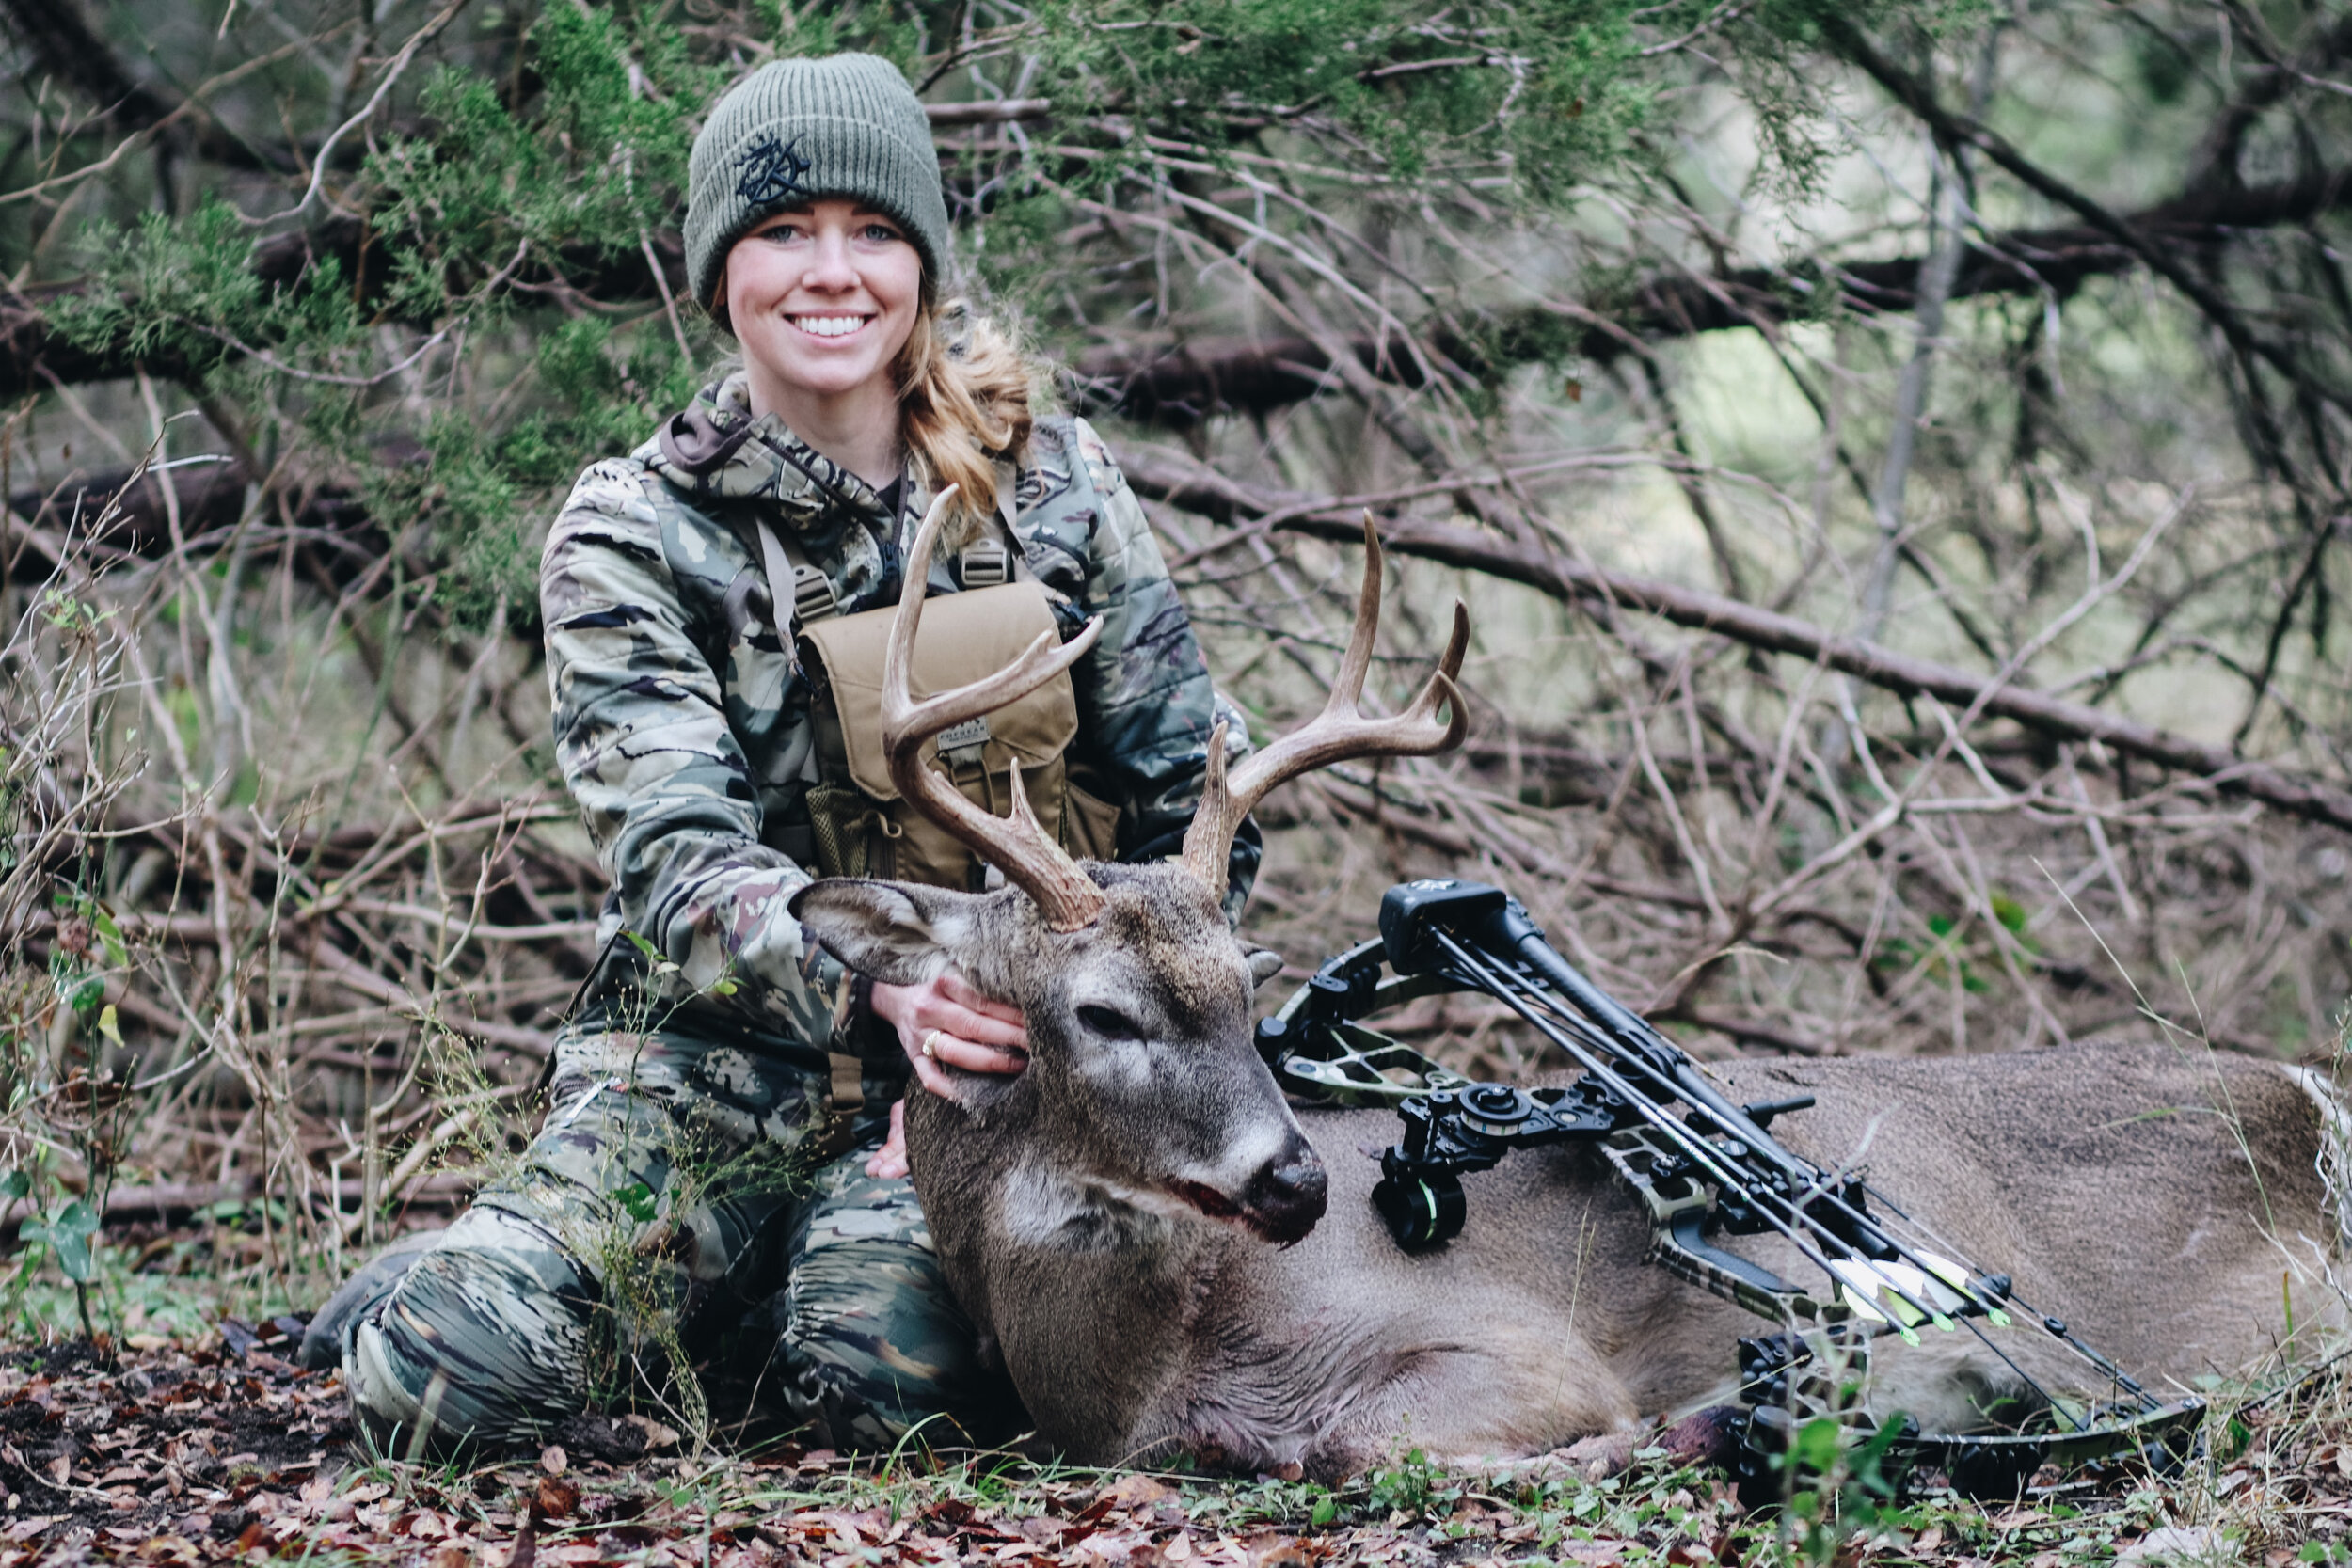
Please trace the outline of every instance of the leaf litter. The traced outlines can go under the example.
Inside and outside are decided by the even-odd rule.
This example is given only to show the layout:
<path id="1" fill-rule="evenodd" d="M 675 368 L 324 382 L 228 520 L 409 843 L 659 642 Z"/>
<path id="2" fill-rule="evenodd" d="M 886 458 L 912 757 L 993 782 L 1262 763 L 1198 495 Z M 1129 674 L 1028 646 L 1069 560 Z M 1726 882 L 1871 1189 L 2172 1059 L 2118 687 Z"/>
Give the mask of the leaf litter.
<path id="1" fill-rule="evenodd" d="M 1359 1563 L 1431 1568 L 1540 1563 L 1596 1568 L 1802 1560 L 1779 1515 L 1743 1511 L 1720 1475 L 1677 1467 L 1663 1444 L 1642 1449 L 1604 1476 L 1587 1459 L 1488 1476 L 1450 1472 L 1413 1456 L 1344 1486 L 1067 1469 L 1004 1453 L 915 1452 L 859 1460 L 787 1442 L 743 1454 L 703 1449 L 642 1417 L 574 1420 L 547 1447 L 469 1468 L 385 1462 L 358 1449 L 338 1375 L 305 1373 L 291 1361 L 303 1323 L 283 1317 L 257 1326 L 229 1319 L 199 1344 L 73 1342 L 0 1354 L 0 1568 L 91 1564 L 400 1563 L 405 1568 L 573 1568 L 608 1561 L 667 1568 L 857 1568 L 869 1563 L 985 1564 L 1014 1568 L 1303 1568 Z M 2226 1425 L 2222 1461 L 2163 1482 L 2123 1467 L 1981 1509 L 1932 1492 L 1846 1535 L 1830 1558 L 1836 1568 L 1902 1564 L 2058 1568 L 2094 1563 L 2352 1563 L 2352 1416 L 2332 1389 L 2317 1404 L 2245 1412 Z"/>

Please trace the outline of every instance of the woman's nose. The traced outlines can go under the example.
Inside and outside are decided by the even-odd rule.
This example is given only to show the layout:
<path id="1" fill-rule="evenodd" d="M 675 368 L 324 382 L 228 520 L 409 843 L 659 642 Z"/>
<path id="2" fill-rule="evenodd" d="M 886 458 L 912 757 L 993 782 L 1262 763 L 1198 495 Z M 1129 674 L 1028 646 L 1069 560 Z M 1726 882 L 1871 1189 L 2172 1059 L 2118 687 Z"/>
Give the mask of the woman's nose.
<path id="1" fill-rule="evenodd" d="M 834 230 L 817 233 L 803 282 L 804 287 L 828 291 L 840 291 L 854 288 L 859 281 L 859 275 L 851 261 L 847 236 Z"/>

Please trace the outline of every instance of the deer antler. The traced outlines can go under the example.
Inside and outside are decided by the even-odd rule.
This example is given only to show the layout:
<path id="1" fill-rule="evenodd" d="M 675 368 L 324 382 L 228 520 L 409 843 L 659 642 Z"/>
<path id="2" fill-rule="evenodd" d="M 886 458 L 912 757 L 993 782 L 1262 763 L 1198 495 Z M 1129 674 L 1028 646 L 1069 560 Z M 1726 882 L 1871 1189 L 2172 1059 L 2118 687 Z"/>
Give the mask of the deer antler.
<path id="1" fill-rule="evenodd" d="M 956 487 L 949 485 L 934 499 L 919 529 L 904 566 L 904 586 L 885 654 L 882 696 L 882 740 L 890 777 L 904 800 L 922 816 L 962 842 L 1030 895 L 1052 929 L 1072 932 L 1092 923 L 1105 904 L 1102 891 L 1042 827 L 1025 800 L 1017 762 L 1011 771 L 1011 816 L 1001 819 L 974 803 L 925 761 L 922 746 L 946 729 L 1015 701 L 1071 667 L 1093 646 L 1103 627 L 1098 615 L 1073 641 L 1055 647 L 1052 632 L 1041 633 L 1011 665 L 967 685 L 917 701 L 910 694 L 910 670 L 932 551 Z"/>
<path id="2" fill-rule="evenodd" d="M 1244 818 L 1264 795 L 1292 777 L 1356 757 L 1432 755 L 1460 743 L 1468 717 L 1455 681 L 1465 654 L 1469 631 L 1467 611 L 1457 599 L 1450 641 L 1438 667 L 1404 713 L 1389 719 L 1367 719 L 1358 706 L 1377 628 L 1384 560 L 1369 512 L 1364 515 L 1366 562 L 1351 639 L 1325 709 L 1314 721 L 1255 753 L 1228 778 L 1224 759 L 1225 726 L 1220 721 L 1210 736 L 1200 804 L 1184 844 L 1183 864 L 1220 900 L 1225 893 L 1231 844 Z M 1441 702 L 1450 709 L 1450 720 L 1440 724 L 1435 716 Z"/>

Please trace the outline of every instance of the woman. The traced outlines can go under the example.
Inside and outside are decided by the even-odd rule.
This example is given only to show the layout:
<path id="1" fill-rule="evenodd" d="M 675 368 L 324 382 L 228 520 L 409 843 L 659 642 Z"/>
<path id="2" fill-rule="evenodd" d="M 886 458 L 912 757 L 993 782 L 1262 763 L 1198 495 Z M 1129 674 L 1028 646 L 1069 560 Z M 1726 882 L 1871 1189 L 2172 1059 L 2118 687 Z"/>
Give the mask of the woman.
<path id="1" fill-rule="evenodd" d="M 305 1355 L 342 1361 L 358 1416 L 385 1444 L 526 1441 L 735 1330 L 763 1390 L 840 1444 L 882 1446 L 941 1413 L 961 1419 L 994 1394 L 935 1268 L 896 1132 L 906 1064 L 929 1088 L 951 1093 L 951 1074 L 1022 1070 L 1022 1018 L 950 974 L 920 989 L 865 984 L 805 940 L 785 903 L 813 874 L 864 871 L 976 884 L 981 868 L 925 849 L 920 829 L 860 782 L 849 673 L 861 612 L 897 602 L 900 554 L 934 494 L 957 486 L 950 560 L 933 569 L 933 592 L 1003 594 L 1070 635 L 1100 614 L 1104 635 L 1072 675 L 1076 730 L 1059 751 L 1065 843 L 1102 857 L 1171 854 L 1197 796 L 1206 737 L 1219 710 L 1199 649 L 1132 492 L 1082 420 L 1030 418 L 1025 368 L 997 336 L 939 305 L 949 232 L 926 114 L 896 68 L 866 55 L 764 66 L 717 104 L 692 150 L 685 245 L 692 292 L 741 345 L 743 363 L 632 453 L 586 469 L 547 541 L 541 588 L 559 761 L 612 882 L 599 924 L 605 950 L 556 1046 L 550 1115 L 521 1165 L 421 1250 L 372 1263 L 318 1316 Z M 1001 764 L 984 735 L 961 753 L 959 783 L 1003 810 Z M 1234 907 L 1255 873 L 1255 843 L 1236 849 Z M 974 598 L 977 642 L 1004 617 Z"/>

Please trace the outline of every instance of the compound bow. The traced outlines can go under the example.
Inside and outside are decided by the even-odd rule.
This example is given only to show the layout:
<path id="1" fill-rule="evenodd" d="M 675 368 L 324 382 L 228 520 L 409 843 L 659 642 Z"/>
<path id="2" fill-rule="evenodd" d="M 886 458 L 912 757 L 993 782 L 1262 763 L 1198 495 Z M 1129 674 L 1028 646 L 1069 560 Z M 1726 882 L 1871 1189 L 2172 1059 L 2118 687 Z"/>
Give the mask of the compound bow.
<path id="1" fill-rule="evenodd" d="M 1387 1150 L 1374 1200 L 1400 1247 L 1417 1252 L 1458 1235 L 1466 1217 L 1461 1175 L 1490 1168 L 1513 1148 L 1591 1140 L 1647 1210 L 1653 1263 L 1779 1324 L 1779 1333 L 1739 1341 L 1744 1479 L 1765 1478 L 1805 1414 L 1820 1410 L 1857 1429 L 1871 1425 L 1849 1396 L 1866 1369 L 1868 1341 L 1888 1333 L 1917 1344 L 1921 1330 L 1971 1333 L 2011 1367 L 2042 1404 L 2013 1432 L 1929 1435 L 1915 1427 L 1877 1434 L 1883 1453 L 1906 1469 L 1941 1469 L 1962 1493 L 2010 1497 L 2045 1463 L 2070 1466 L 2128 1455 L 2172 1465 L 2191 1452 L 2206 1407 L 2195 1398 L 2162 1402 L 2055 1318 L 2019 1300 L 2009 1278 L 1962 1260 L 1858 1175 L 1823 1170 L 1782 1147 L 1767 1131 L 1773 1118 L 1811 1106 L 1811 1097 L 1733 1105 L 1681 1050 L 1566 963 L 1517 900 L 1491 885 L 1446 879 L 1400 884 L 1383 898 L 1379 937 L 1329 959 L 1258 1032 L 1258 1047 L 1288 1088 L 1343 1104 L 1392 1104 L 1406 1125 L 1401 1142 Z M 1584 1069 L 1570 1086 L 1529 1090 L 1454 1075 L 1360 1021 L 1422 995 L 1478 991 L 1502 1001 Z M 2109 1392 L 2097 1403 L 2067 1402 L 2037 1386 L 2003 1350 L 1995 1335 L 2023 1323 L 2067 1345 Z M 1719 1244 L 1717 1236 L 1777 1233 L 1822 1275 L 1810 1291 Z"/>

